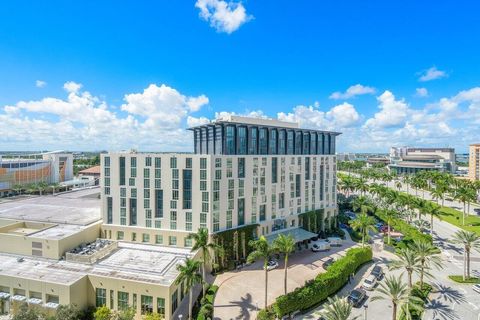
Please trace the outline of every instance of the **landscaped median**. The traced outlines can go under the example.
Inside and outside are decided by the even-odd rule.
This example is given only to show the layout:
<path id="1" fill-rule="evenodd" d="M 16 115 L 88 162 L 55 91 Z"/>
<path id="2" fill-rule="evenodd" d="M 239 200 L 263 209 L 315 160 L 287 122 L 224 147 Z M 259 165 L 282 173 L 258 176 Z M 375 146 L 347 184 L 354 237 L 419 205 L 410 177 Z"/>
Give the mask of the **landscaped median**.
<path id="1" fill-rule="evenodd" d="M 462 275 L 448 275 L 449 279 L 458 283 L 471 284 L 480 284 L 480 278 L 476 277 L 472 277 L 466 278 L 464 279 Z"/>
<path id="2" fill-rule="evenodd" d="M 318 274 L 315 279 L 307 282 L 305 286 L 300 287 L 289 293 L 278 297 L 273 305 L 270 306 L 268 310 L 262 310 L 258 315 L 257 319 L 273 319 L 275 315 L 280 318 L 293 312 L 306 310 L 321 303 L 331 295 L 335 293 L 339 290 L 347 283 L 349 276 L 364 264 L 372 260 L 372 251 L 369 246 L 364 248 L 352 248 L 347 251 L 345 256 L 337 260 L 330 266 L 326 272 Z"/>

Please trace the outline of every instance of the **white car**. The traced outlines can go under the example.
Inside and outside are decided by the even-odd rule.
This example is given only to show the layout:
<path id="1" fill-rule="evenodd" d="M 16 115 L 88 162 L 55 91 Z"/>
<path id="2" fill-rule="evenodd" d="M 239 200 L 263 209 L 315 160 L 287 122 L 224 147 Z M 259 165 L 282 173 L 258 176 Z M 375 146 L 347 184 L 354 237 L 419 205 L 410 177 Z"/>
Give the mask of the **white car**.
<path id="1" fill-rule="evenodd" d="M 325 241 L 318 241 L 314 243 L 313 243 L 311 247 L 311 250 L 314 252 L 326 251 L 330 250 L 330 243 L 329 243 Z"/>
<path id="2" fill-rule="evenodd" d="M 269 262 L 268 260 L 267 267 L 267 271 L 268 271 L 278 268 L 278 262 L 274 260 L 270 260 Z"/>
<path id="3" fill-rule="evenodd" d="M 362 288 L 369 291 L 373 290 L 376 285 L 377 281 L 377 278 L 373 275 L 369 275 L 364 281 L 362 285 Z"/>
<path id="4" fill-rule="evenodd" d="M 472 288 L 475 292 L 480 293 L 480 284 L 476 284 L 472 286 Z"/>
<path id="5" fill-rule="evenodd" d="M 338 237 L 328 237 L 327 240 L 330 244 L 332 246 L 342 246 L 342 239 Z"/>

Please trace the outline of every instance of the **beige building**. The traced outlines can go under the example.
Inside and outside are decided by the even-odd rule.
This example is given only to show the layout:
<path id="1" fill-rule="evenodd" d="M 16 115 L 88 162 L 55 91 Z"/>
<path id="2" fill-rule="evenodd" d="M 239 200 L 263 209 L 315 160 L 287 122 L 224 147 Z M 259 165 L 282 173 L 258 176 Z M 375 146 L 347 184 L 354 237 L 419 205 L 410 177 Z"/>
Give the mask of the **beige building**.
<path id="1" fill-rule="evenodd" d="M 472 180 L 480 180 L 480 144 L 472 144 L 470 145 L 469 154 L 469 178 Z"/>
<path id="2" fill-rule="evenodd" d="M 137 318 L 141 320 L 141 315 L 151 312 L 158 312 L 168 319 L 177 319 L 180 311 L 179 305 L 188 303 L 183 289 L 174 284 L 178 274 L 176 266 L 188 258 L 195 258 L 194 254 L 187 249 L 100 239 L 101 227 L 100 200 L 96 197 L 97 189 L 55 196 L 47 196 L 18 201 L 11 201 L 0 204 L 0 314 L 7 313 L 13 309 L 14 304 L 24 302 L 54 311 L 59 305 L 75 304 L 82 308 L 105 305 L 115 311 L 132 305 L 137 311 Z"/>

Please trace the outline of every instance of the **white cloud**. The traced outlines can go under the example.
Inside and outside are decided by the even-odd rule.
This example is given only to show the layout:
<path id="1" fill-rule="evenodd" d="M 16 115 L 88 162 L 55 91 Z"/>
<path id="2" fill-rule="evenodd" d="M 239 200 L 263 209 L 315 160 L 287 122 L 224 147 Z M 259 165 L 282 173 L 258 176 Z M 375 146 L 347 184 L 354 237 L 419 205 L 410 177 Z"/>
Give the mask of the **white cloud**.
<path id="1" fill-rule="evenodd" d="M 332 99 L 344 99 L 344 100 L 352 98 L 358 95 L 373 94 L 376 92 L 376 89 L 372 87 L 364 86 L 360 84 L 356 84 L 356 85 L 351 86 L 343 93 L 338 91 L 331 94 L 329 98 Z"/>
<path id="2" fill-rule="evenodd" d="M 44 81 L 40 80 L 36 80 L 35 84 L 37 88 L 43 88 L 48 84 Z"/>
<path id="3" fill-rule="evenodd" d="M 423 88 L 416 88 L 416 96 L 419 97 L 428 97 L 429 94 L 427 89 L 422 87 Z"/>
<path id="4" fill-rule="evenodd" d="M 200 9 L 200 17 L 206 21 L 219 32 L 224 32 L 230 34 L 238 29 L 242 25 L 252 19 L 253 19 L 253 15 L 248 15 L 245 8 L 241 2 L 237 2 L 220 0 L 196 0 L 195 6 Z"/>
<path id="5" fill-rule="evenodd" d="M 190 127 L 194 127 L 210 123 L 210 121 L 208 118 L 204 117 L 200 117 L 196 118 L 197 117 L 188 116 L 187 119 L 187 126 Z"/>
<path id="6" fill-rule="evenodd" d="M 434 66 L 420 73 L 419 81 L 424 82 L 442 78 L 447 77 L 448 77 L 448 75 L 445 71 L 439 70 Z"/>
<path id="7" fill-rule="evenodd" d="M 368 119 L 365 124 L 365 127 L 378 128 L 385 128 L 397 126 L 404 124 L 408 114 L 409 110 L 408 106 L 404 100 L 396 100 L 392 92 L 386 91 L 376 99 L 379 101 L 379 106 L 380 111 L 375 114 L 373 118 Z"/>
<path id="8" fill-rule="evenodd" d="M 63 87 L 67 92 L 71 93 L 75 93 L 79 91 L 82 87 L 82 84 L 77 83 L 72 81 L 68 81 L 70 82 L 66 82 Z"/>

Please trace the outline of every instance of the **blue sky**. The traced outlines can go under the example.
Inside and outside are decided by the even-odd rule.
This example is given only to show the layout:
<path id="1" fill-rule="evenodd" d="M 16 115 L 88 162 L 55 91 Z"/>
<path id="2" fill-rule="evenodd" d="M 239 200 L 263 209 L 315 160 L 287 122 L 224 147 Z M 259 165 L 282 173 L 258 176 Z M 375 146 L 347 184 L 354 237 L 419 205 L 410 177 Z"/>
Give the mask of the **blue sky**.
<path id="1" fill-rule="evenodd" d="M 476 1 L 233 1 L 211 0 L 185 1 L 158 1 L 51 1 L 47 3 L 28 1 L 0 2 L 0 150 L 68 149 L 73 150 L 113 150 L 135 148 L 142 150 L 191 150 L 190 134 L 184 128 L 214 118 L 223 111 L 301 122 L 302 126 L 344 132 L 337 147 L 342 152 L 387 152 L 390 145 L 452 146 L 462 153 L 470 143 L 480 142 L 480 42 L 480 4 Z"/>

